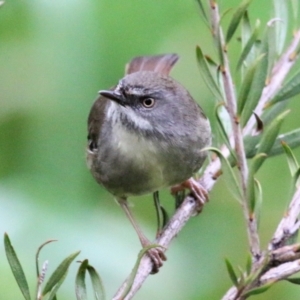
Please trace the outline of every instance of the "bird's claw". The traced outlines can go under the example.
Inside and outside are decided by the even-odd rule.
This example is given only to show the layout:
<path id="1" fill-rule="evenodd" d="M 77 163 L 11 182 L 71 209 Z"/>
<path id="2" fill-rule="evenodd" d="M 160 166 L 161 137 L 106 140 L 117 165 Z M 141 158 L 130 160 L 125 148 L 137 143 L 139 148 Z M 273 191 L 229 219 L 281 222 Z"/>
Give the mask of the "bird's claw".
<path id="1" fill-rule="evenodd" d="M 151 259 L 152 263 L 152 269 L 150 273 L 153 274 L 154 274 L 158 273 L 160 266 L 161 268 L 163 264 L 164 263 L 162 262 L 167 260 L 167 258 L 164 253 L 164 248 L 160 246 L 156 246 L 158 247 L 153 247 L 147 250 L 147 254 L 150 259 Z M 149 246 L 151 246 L 150 244 Z"/>
<path id="2" fill-rule="evenodd" d="M 206 189 L 202 186 L 200 182 L 196 181 L 194 178 L 190 178 L 182 183 L 174 186 L 171 188 L 171 192 L 173 195 L 185 189 L 189 189 L 199 205 L 199 212 L 200 212 L 203 206 L 208 200 L 208 193 Z"/>

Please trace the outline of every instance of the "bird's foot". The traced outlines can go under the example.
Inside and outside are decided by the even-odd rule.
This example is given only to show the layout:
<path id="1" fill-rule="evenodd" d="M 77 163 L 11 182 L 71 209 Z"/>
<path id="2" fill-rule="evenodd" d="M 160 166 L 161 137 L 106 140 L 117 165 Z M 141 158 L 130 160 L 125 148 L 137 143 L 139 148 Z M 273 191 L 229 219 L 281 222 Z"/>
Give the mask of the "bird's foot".
<path id="1" fill-rule="evenodd" d="M 152 244 L 148 241 L 144 241 L 143 245 L 144 249 L 147 249 L 146 252 L 149 258 L 151 259 L 152 263 L 152 267 L 151 274 L 155 274 L 158 273 L 160 267 L 162 267 L 164 261 L 168 260 L 164 253 L 164 247 L 160 246 L 161 245 Z"/>
<path id="2" fill-rule="evenodd" d="M 180 184 L 174 185 L 171 189 L 171 193 L 174 195 L 186 189 L 189 189 L 194 197 L 198 203 L 198 207 L 199 207 L 198 211 L 199 213 L 202 209 L 203 205 L 207 202 L 208 202 L 208 193 L 206 189 L 202 186 L 200 182 L 191 177 L 191 178 L 187 180 Z"/>

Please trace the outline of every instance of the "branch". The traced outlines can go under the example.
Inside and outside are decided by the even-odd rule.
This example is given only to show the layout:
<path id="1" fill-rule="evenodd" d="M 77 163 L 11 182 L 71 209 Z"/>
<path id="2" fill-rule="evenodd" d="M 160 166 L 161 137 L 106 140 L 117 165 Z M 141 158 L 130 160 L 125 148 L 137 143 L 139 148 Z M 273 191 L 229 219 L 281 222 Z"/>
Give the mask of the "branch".
<path id="1" fill-rule="evenodd" d="M 229 70 L 229 65 L 227 55 L 225 55 L 223 76 L 224 86 L 228 103 L 228 110 L 232 120 L 235 147 L 237 152 L 243 185 L 245 185 L 248 174 L 248 168 L 246 162 L 244 147 L 242 137 L 251 133 L 252 129 L 255 124 L 255 120 L 252 116 L 243 131 L 240 128 L 239 124 L 236 123 L 234 118 L 236 109 L 234 87 Z M 283 81 L 295 62 L 295 52 L 300 42 L 300 30 L 295 33 L 294 39 L 291 44 L 275 65 L 272 71 L 272 75 L 267 86 L 264 89 L 258 105 L 255 111 L 258 116 L 261 116 L 265 105 L 275 94 L 280 88 Z M 162 246 L 167 250 L 171 242 L 192 216 L 194 216 L 199 209 L 196 203 L 192 197 L 188 196 L 177 210 L 166 226 L 163 230 L 160 237 L 154 242 Z M 152 263 L 148 256 L 144 256 L 141 261 L 130 290 L 128 294 L 124 296 L 130 276 L 123 283 L 113 298 L 114 300 L 121 299 L 127 300 L 131 299 L 136 293 L 150 274 L 152 267 Z M 285 262 L 276 267 L 269 266 L 261 276 L 255 283 L 257 286 L 273 280 L 280 280 L 298 271 L 300 267 L 298 259 L 292 262 Z M 221 167 L 221 163 L 219 157 L 214 157 L 206 168 L 200 181 L 203 187 L 208 191 L 212 189 L 218 177 L 222 174 Z M 290 232 L 293 232 L 300 224 L 293 221 L 299 213 L 295 208 L 300 209 L 300 193 L 298 189 L 294 197 L 296 204 L 291 205 L 288 214 L 280 224 L 276 232 L 272 241 L 282 240 L 287 222 L 290 222 L 293 226 Z M 248 234 L 253 254 L 259 253 L 259 241 L 255 222 L 250 223 L 247 204 L 244 202 L 244 212 L 248 221 Z M 234 286 L 226 294 L 223 299 L 225 300 L 234 299 L 242 299 L 237 297 L 237 290 Z M 229 157 L 229 150 L 223 144 L 221 151 L 225 157 Z M 217 23 L 212 27 L 215 31 Z M 211 4 L 216 4 L 211 0 Z M 261 264 L 264 260 L 260 259 Z M 218 12 L 214 10 L 213 14 Z"/>
<path id="2" fill-rule="evenodd" d="M 231 74 L 229 62 L 223 33 L 219 24 L 220 22 L 220 18 L 218 6 L 214 0 L 210 0 L 211 15 L 213 32 L 221 47 L 221 52 L 223 65 L 221 65 L 221 69 L 226 99 L 226 107 L 230 116 L 234 143 L 233 148 L 235 148 L 242 186 L 243 196 L 242 203 L 245 219 L 247 223 L 247 228 L 249 243 L 252 255 L 257 260 L 260 256 L 260 243 L 257 228 L 257 224 L 255 216 L 251 213 L 251 218 L 248 205 L 247 192 L 248 168 L 244 146 L 242 130 L 236 114 L 237 99 Z"/>
<path id="3" fill-rule="evenodd" d="M 284 245 L 284 244 L 287 240 L 289 238 L 299 229 L 299 222 L 297 222 L 298 217 L 300 212 L 300 187 L 298 187 L 295 193 L 289 206 L 288 210 L 285 214 L 285 215 L 279 224 L 269 245 L 269 249 L 272 250 L 277 248 L 280 246 Z"/>
<path id="4" fill-rule="evenodd" d="M 264 88 L 261 96 L 257 106 L 254 112 L 259 116 L 261 116 L 265 107 L 266 103 L 272 99 L 279 90 L 281 88 L 282 84 L 290 70 L 294 64 L 296 60 L 296 52 L 300 42 L 300 29 L 294 33 L 294 38 L 290 45 L 287 49 L 282 55 L 278 61 L 274 66 L 272 70 L 268 85 Z M 244 129 L 244 135 L 252 134 L 250 133 L 255 125 L 255 118 L 253 115 L 248 122 Z"/>

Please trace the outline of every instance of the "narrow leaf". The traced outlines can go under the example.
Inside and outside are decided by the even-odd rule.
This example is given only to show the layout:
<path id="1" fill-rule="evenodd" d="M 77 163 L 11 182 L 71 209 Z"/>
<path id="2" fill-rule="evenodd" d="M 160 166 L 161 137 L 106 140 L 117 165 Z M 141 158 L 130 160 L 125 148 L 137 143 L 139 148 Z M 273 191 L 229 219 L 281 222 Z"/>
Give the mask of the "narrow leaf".
<path id="1" fill-rule="evenodd" d="M 105 293 L 103 284 L 101 279 L 95 268 L 89 265 L 88 264 L 87 269 L 91 278 L 94 294 L 96 300 L 104 300 L 105 298 Z"/>
<path id="2" fill-rule="evenodd" d="M 255 43 L 257 40 L 259 32 L 260 22 L 261 21 L 257 20 L 253 31 L 245 46 L 244 47 L 240 57 L 237 64 L 237 69 L 241 69 L 240 68 L 245 60 L 246 60 L 249 54 L 255 45 Z"/>
<path id="3" fill-rule="evenodd" d="M 238 115 L 240 116 L 242 113 L 244 108 L 250 92 L 252 88 L 252 85 L 254 77 L 256 73 L 257 68 L 261 62 L 262 58 L 263 60 L 264 55 L 260 55 L 249 68 L 241 85 L 241 87 L 238 96 Z"/>
<path id="4" fill-rule="evenodd" d="M 264 153 L 268 154 L 271 149 L 272 148 L 277 137 L 281 126 L 284 119 L 290 111 L 288 110 L 287 110 L 275 118 L 266 129 L 262 135 L 260 143 L 258 147 L 257 153 Z"/>
<path id="5" fill-rule="evenodd" d="M 200 9 L 200 12 L 203 19 L 206 25 L 209 27 L 209 22 L 206 11 L 203 4 L 201 0 L 196 0 Z"/>
<path id="6" fill-rule="evenodd" d="M 85 277 L 86 271 L 88 264 L 88 260 L 86 259 L 82 262 L 81 263 L 77 273 L 75 281 L 75 286 L 76 296 L 77 300 L 86 300 L 87 298 L 86 286 L 85 281 Z"/>
<path id="7" fill-rule="evenodd" d="M 239 284 L 238 279 L 233 268 L 232 264 L 230 262 L 226 257 L 225 260 L 227 271 L 232 282 L 237 288 Z"/>
<path id="8" fill-rule="evenodd" d="M 206 59 L 205 58 L 201 49 L 198 45 L 196 48 L 196 53 L 197 57 L 198 65 L 200 69 L 203 79 L 208 87 L 211 91 L 214 96 L 219 100 L 223 98 L 221 94 L 220 90 L 210 70 Z"/>
<path id="9" fill-rule="evenodd" d="M 267 105 L 268 106 L 272 105 L 280 101 L 283 101 L 288 99 L 300 93 L 300 71 L 299 71 L 285 84 L 277 94 Z"/>
<path id="10" fill-rule="evenodd" d="M 293 177 L 294 177 L 294 187 L 295 185 L 297 189 L 298 188 L 300 187 L 300 168 L 298 168 L 298 169 L 295 173 Z"/>
<path id="11" fill-rule="evenodd" d="M 288 278 L 284 279 L 291 283 L 298 285 L 300 285 L 300 278 Z"/>
<path id="12" fill-rule="evenodd" d="M 170 219 L 168 213 L 164 207 L 162 206 L 160 206 L 160 208 L 162 215 L 162 229 L 165 227 L 169 220 Z"/>
<path id="13" fill-rule="evenodd" d="M 252 31 L 248 13 L 246 10 L 243 16 L 241 30 L 242 50 L 246 52 L 245 48 L 248 42 L 250 43 L 249 40 L 253 32 Z M 253 45 L 250 49 L 249 53 L 248 54 L 244 53 L 240 56 L 242 56 L 246 55 L 244 59 L 239 58 L 241 59 L 240 63 L 242 64 L 244 60 L 244 67 L 248 67 L 250 65 L 254 62 L 256 55 L 257 45 L 257 40 L 255 40 Z M 246 47 L 249 48 L 250 44 Z"/>
<path id="14" fill-rule="evenodd" d="M 241 27 L 241 35 L 242 49 L 244 49 L 251 35 L 252 29 L 251 30 L 251 25 L 248 12 L 247 9 L 244 13 L 242 20 Z"/>
<path id="15" fill-rule="evenodd" d="M 50 277 L 45 286 L 43 290 L 42 294 L 45 295 L 53 289 L 54 287 L 66 274 L 70 265 L 75 258 L 77 257 L 80 252 L 81 251 L 75 252 L 77 253 L 72 254 L 63 260 L 61 263 L 53 273 Z"/>
<path id="16" fill-rule="evenodd" d="M 300 146 L 300 128 L 297 129 L 287 133 L 281 134 L 278 136 L 271 150 L 268 155 L 271 156 L 272 156 L 284 153 L 284 149 L 281 144 L 283 142 L 284 142 L 289 145 L 290 148 L 293 149 Z"/>
<path id="17" fill-rule="evenodd" d="M 208 147 L 202 150 L 204 150 L 211 151 L 217 154 L 220 159 L 222 162 L 222 170 L 225 177 L 227 176 L 228 180 L 225 182 L 229 185 L 229 189 L 232 193 L 235 198 L 240 202 L 241 202 L 242 196 L 242 192 L 239 184 L 237 180 L 232 167 L 228 160 L 222 153 L 219 149 L 212 147 Z"/>
<path id="18" fill-rule="evenodd" d="M 237 8 L 232 18 L 227 31 L 226 38 L 226 43 L 228 43 L 234 34 L 244 14 L 248 7 L 251 2 L 251 0 L 244 0 Z"/>
<path id="19" fill-rule="evenodd" d="M 259 226 L 261 213 L 262 202 L 263 198 L 262 189 L 260 182 L 255 178 L 254 180 L 255 186 L 255 215 L 256 213 L 257 226 Z"/>
<path id="20" fill-rule="evenodd" d="M 222 138 L 222 144 L 225 143 L 228 148 L 232 150 L 231 147 L 229 139 L 228 134 L 224 126 L 222 119 L 220 117 L 219 112 L 219 108 L 222 108 L 224 105 L 224 103 L 218 103 L 215 108 L 215 115 L 217 122 L 219 131 Z"/>
<path id="21" fill-rule="evenodd" d="M 276 44 L 277 40 L 276 33 L 276 23 L 280 23 L 280 19 L 273 19 L 268 22 L 267 32 L 268 52 L 268 71 L 267 73 L 270 78 L 272 70 L 273 69 L 274 63 L 277 57 L 277 53 Z"/>
<path id="22" fill-rule="evenodd" d="M 26 300 L 31 300 L 28 284 L 23 270 L 16 253 L 10 241 L 9 237 L 7 233 L 5 233 L 4 236 L 4 243 L 6 255 L 8 261 L 11 268 L 12 272 L 21 291 L 23 295 Z"/>
<path id="23" fill-rule="evenodd" d="M 265 153 L 257 153 L 252 160 L 252 162 L 249 169 L 249 174 L 252 174 L 254 176 L 257 172 L 265 160 L 267 156 L 267 154 Z"/>
<path id="24" fill-rule="evenodd" d="M 299 168 L 299 166 L 298 162 L 291 149 L 283 140 L 281 143 L 283 148 L 286 155 L 289 168 L 290 172 L 293 177 Z"/>
<path id="25" fill-rule="evenodd" d="M 247 158 L 251 158 L 255 156 L 257 152 L 258 145 L 260 138 L 260 136 L 256 135 L 257 136 L 246 135 L 244 138 L 244 144 L 246 155 Z"/>
<path id="26" fill-rule="evenodd" d="M 242 126 L 245 126 L 253 112 L 259 100 L 266 82 L 268 69 L 268 43 L 267 43 L 264 38 L 260 51 L 260 55 L 262 55 L 262 57 L 255 71 L 254 77 L 252 81 L 251 88 L 249 95 L 245 104 L 244 107 L 241 117 L 241 122 Z"/>
<path id="27" fill-rule="evenodd" d="M 268 290 L 274 283 L 275 282 L 271 282 L 269 283 L 268 283 L 259 287 L 251 289 L 252 290 L 246 291 L 246 292 L 241 295 L 246 298 L 250 296 L 260 294 Z"/>
<path id="28" fill-rule="evenodd" d="M 254 183 L 254 176 L 252 175 L 248 175 L 247 186 L 247 202 L 250 213 L 250 217 L 252 220 L 254 212 L 254 211 L 256 207 L 255 188 Z"/>
<path id="29" fill-rule="evenodd" d="M 64 281 L 67 275 L 67 272 L 65 272 L 61 278 L 59 280 L 53 287 L 50 292 L 48 297 L 47 300 L 57 300 L 57 298 L 56 294 L 58 290 Z"/>
<path id="30" fill-rule="evenodd" d="M 265 107 L 263 113 L 261 117 L 263 122 L 265 125 L 265 126 L 271 123 L 274 119 L 275 118 L 286 110 L 289 103 L 289 101 L 283 101 L 285 102 L 280 102 L 275 105 L 271 106 Z"/>
<path id="31" fill-rule="evenodd" d="M 299 13 L 298 6 L 298 1 L 300 0 L 293 0 L 291 1 L 292 5 L 292 9 L 294 17 L 294 21 L 296 24 L 297 27 L 298 15 L 298 11 Z"/>
<path id="32" fill-rule="evenodd" d="M 252 257 L 248 252 L 246 264 L 246 270 L 248 276 L 251 272 L 252 266 Z"/>
<path id="33" fill-rule="evenodd" d="M 281 22 L 276 22 L 274 23 L 275 29 L 275 34 L 276 42 L 274 46 L 277 55 L 281 55 L 284 45 L 288 28 L 288 24 L 289 16 L 288 12 L 287 1 L 283 0 L 273 0 L 274 18 L 278 18 Z"/>

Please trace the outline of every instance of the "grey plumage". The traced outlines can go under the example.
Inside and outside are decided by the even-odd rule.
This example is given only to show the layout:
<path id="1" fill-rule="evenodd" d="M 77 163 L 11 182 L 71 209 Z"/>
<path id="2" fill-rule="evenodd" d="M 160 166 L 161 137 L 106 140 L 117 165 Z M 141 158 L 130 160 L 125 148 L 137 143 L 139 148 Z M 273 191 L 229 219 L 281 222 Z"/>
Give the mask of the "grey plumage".
<path id="1" fill-rule="evenodd" d="M 200 150 L 210 144 L 211 134 L 209 122 L 199 105 L 195 102 L 186 89 L 172 78 L 167 75 L 178 58 L 175 54 L 167 56 L 162 55 L 157 57 L 140 57 L 133 60 L 126 69 L 128 73 L 115 88 L 103 94 L 109 96 L 111 92 L 116 99 L 111 99 L 101 96 L 97 99 L 92 108 L 88 120 L 88 143 L 87 158 L 89 167 L 96 180 L 117 197 L 123 197 L 151 193 L 162 188 L 178 184 L 189 178 L 202 166 L 206 153 Z M 156 102 L 151 108 L 143 107 L 143 101 L 150 98 Z"/>

